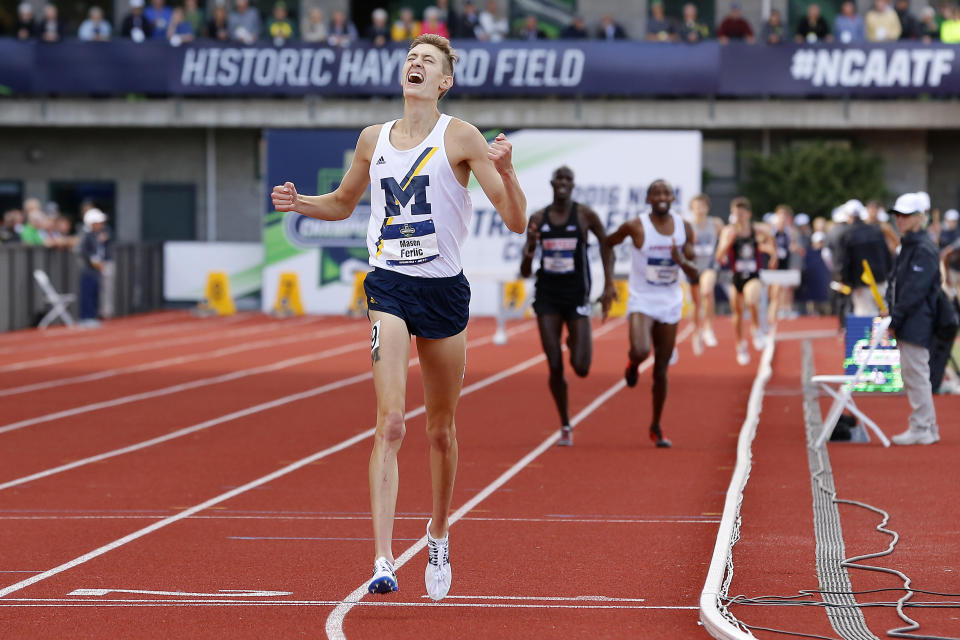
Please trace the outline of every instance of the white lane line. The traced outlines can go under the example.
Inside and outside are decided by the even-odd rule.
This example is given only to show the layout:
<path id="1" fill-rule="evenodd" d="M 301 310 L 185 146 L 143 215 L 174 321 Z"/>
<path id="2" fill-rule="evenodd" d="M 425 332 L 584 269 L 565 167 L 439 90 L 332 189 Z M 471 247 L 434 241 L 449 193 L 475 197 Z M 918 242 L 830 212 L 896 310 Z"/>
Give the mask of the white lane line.
<path id="1" fill-rule="evenodd" d="M 360 342 L 325 350 L 320 352 L 283 360 L 275 363 L 206 378 L 202 378 L 170 386 L 76 407 L 11 423 L 0 427 L 0 434 L 39 424 L 144 400 L 152 399 L 181 392 L 233 381 L 252 376 L 276 371 L 368 348 L 368 342 Z"/>
<path id="2" fill-rule="evenodd" d="M 299 335 L 295 335 L 252 342 L 205 352 L 196 352 L 189 355 L 164 359 L 136 365 L 102 371 L 84 375 L 56 379 L 4 389 L 0 389 L 0 397 L 36 391 L 55 387 L 60 388 L 69 385 L 93 381 L 126 374 L 135 373 L 197 361 L 222 357 L 238 353 L 322 338 L 357 330 L 361 326 L 355 323 Z"/>
<path id="3" fill-rule="evenodd" d="M 187 427 L 141 442 L 78 460 L 8 481 L 0 484 L 0 491 L 108 459 L 143 449 L 194 433 L 211 427 L 298 401 L 340 389 L 372 378 L 372 372 L 367 372 L 337 381 L 303 392 L 286 396 L 237 411 Z M 475 348 L 492 342 L 493 335 L 468 342 L 467 348 Z M 530 329 L 534 323 L 527 323 L 511 330 L 514 335 Z M 421 414 L 420 408 L 407 414 L 409 418 Z M 415 358 L 410 361 L 409 367 L 419 366 L 419 359 Z M 364 342 L 363 349 L 368 346 Z"/>
<path id="4" fill-rule="evenodd" d="M 259 597 L 263 598 L 293 595 L 293 592 L 283 591 L 243 590 L 223 590 L 213 593 L 208 593 L 150 590 L 143 590 L 112 588 L 82 588 L 73 590 L 67 596 L 101 596 L 113 593 L 120 593 L 163 596 L 216 598 L 231 597 Z"/>
<path id="5" fill-rule="evenodd" d="M 840 334 L 835 330 L 817 330 L 795 331 L 778 332 L 775 338 L 777 342 L 784 341 L 790 341 L 812 339 L 837 338 Z"/>
<path id="6" fill-rule="evenodd" d="M 224 325 L 251 324 L 245 321 L 252 317 L 239 315 L 226 318 L 190 319 L 178 318 L 170 322 L 161 323 L 157 326 L 145 328 L 129 327 L 115 327 L 108 323 L 98 331 L 89 331 L 82 329 L 70 329 L 59 336 L 48 336 L 44 342 L 35 341 L 0 350 L 0 353 L 21 353 L 46 349 L 60 349 L 100 343 L 114 344 L 131 336 L 140 337 L 152 336 L 179 331 L 202 329 L 211 330 L 222 329 Z M 53 343 L 53 338 L 64 338 Z M 204 327 L 202 323 L 211 323 Z M 23 336 L 29 339 L 34 336 Z"/>
<path id="7" fill-rule="evenodd" d="M 371 428 L 350 438 L 236 488 L 145 527 L 65 563 L 19 582 L 0 589 L 0 598 L 87 562 L 160 529 L 190 517 L 195 514 L 287 475 L 303 467 L 348 448 L 372 436 L 376 429 Z M 501 372 L 464 388 L 461 392 L 462 397 L 524 370 L 544 360 L 545 356 L 541 354 L 509 369 L 512 373 Z M 425 412 L 425 406 L 421 406 L 406 413 L 405 420 Z M 492 335 L 476 342 L 492 342 Z M 527 322 L 525 329 L 534 325 Z M 365 376 L 372 377 L 368 372 Z"/>
<path id="8" fill-rule="evenodd" d="M 525 518 L 499 518 L 465 517 L 462 521 L 509 523 L 575 523 L 598 524 L 718 524 L 721 519 L 602 519 L 598 518 L 588 519 Z M 190 519 L 227 520 L 305 521 L 370 521 L 370 516 L 298 516 L 276 515 L 197 515 Z M 140 520 L 163 519 L 165 515 L 85 515 L 63 516 L 52 515 L 46 516 L 0 516 L 0 521 L 18 521 L 41 520 L 59 521 L 80 520 Z M 394 520 L 423 520 L 425 516 L 397 516 Z"/>
<path id="9" fill-rule="evenodd" d="M 0 373 L 30 369 L 52 364 L 60 364 L 66 362 L 111 356 L 120 354 L 178 346 L 217 339 L 241 337 L 246 335 L 260 333 L 269 330 L 269 325 L 257 324 L 221 332 L 208 332 L 198 335 L 191 335 L 158 342 L 145 341 L 134 344 L 129 344 L 104 350 L 89 351 L 16 362 L 0 366 Z M 309 322 L 297 322 L 304 325 Z"/>
<path id="10" fill-rule="evenodd" d="M 448 522 L 451 527 L 471 510 L 511 479 L 547 450 L 551 449 L 560 436 L 559 432 L 554 432 L 530 452 L 451 515 Z M 344 618 L 354 606 L 358 604 L 367 593 L 367 583 L 365 582 L 340 602 L 328 617 L 325 626 L 327 637 L 333 640 L 345 640 L 343 629 Z M 611 397 L 627 386 L 622 379 L 601 394 L 575 416 L 571 419 L 571 426 L 575 427 Z M 405 551 L 396 559 L 395 570 L 400 568 L 426 546 L 426 535 Z M 688 325 L 677 337 L 678 343 L 692 333 L 692 325 Z M 641 373 L 652 366 L 653 360 L 649 358 L 638 368 Z M 595 337 L 601 334 L 602 329 L 595 333 Z M 603 329 L 611 330 L 609 325 Z"/>
<path id="11" fill-rule="evenodd" d="M 138 328 L 160 325 L 153 331 L 179 323 L 182 327 L 187 325 L 182 321 L 189 318 L 187 313 L 165 318 L 153 317 L 150 322 L 134 322 L 125 318 L 105 322 L 105 332 L 89 332 L 78 328 L 60 327 L 49 328 L 42 330 L 31 329 L 19 330 L 0 335 L 0 354 L 64 347 L 95 342 L 113 341 L 117 335 L 136 332 Z M 18 343 L 11 347 L 2 347 L 13 342 Z M 192 320 L 193 325 L 198 321 Z"/>
<path id="12" fill-rule="evenodd" d="M 2 599 L 0 603 L 0 607 L 213 607 L 289 606 L 304 607 L 308 606 L 325 607 L 337 605 L 339 601 L 309 600 L 287 601 L 175 600 L 171 599 L 157 600 L 138 599 L 124 600 L 106 600 L 86 601 L 75 599 Z M 459 608 L 520 609 L 625 610 L 696 610 L 697 606 L 625 604 L 591 604 L 587 602 L 574 604 L 549 604 L 545 603 L 531 604 L 506 602 L 498 603 L 424 602 L 398 602 L 382 600 L 357 602 L 357 606 L 372 607 L 414 607 Z"/>

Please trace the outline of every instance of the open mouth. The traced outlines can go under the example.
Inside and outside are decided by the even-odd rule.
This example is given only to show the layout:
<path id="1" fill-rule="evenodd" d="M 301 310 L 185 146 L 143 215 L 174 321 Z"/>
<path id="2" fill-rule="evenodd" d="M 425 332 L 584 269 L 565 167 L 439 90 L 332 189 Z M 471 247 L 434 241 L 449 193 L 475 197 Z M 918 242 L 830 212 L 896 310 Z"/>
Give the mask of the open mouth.
<path id="1" fill-rule="evenodd" d="M 407 79 L 410 84 L 420 85 L 424 82 L 424 77 L 422 73 L 418 71 L 410 71 L 408 74 Z"/>

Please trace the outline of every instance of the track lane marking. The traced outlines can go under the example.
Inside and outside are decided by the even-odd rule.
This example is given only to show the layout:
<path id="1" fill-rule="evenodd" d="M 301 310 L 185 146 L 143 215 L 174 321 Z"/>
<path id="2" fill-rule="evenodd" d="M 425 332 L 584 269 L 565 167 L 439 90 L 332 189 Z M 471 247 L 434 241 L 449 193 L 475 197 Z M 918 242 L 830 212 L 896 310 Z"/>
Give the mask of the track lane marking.
<path id="1" fill-rule="evenodd" d="M 559 431 L 555 431 L 540 444 L 453 513 L 449 519 L 449 528 L 477 505 L 491 495 L 546 451 L 551 449 L 560 437 Z M 364 582 L 339 603 L 327 618 L 325 629 L 328 638 L 332 640 L 344 640 L 343 623 L 346 615 L 367 593 L 367 582 Z M 622 379 L 602 393 L 571 419 L 570 426 L 575 427 L 610 398 L 626 387 L 626 382 Z M 426 547 L 426 534 L 420 540 L 405 551 L 397 558 L 394 567 L 396 571 Z M 689 324 L 677 336 L 677 345 L 692 333 L 693 326 Z M 649 358 L 639 366 L 638 373 L 642 373 L 653 366 L 653 359 Z M 608 326 L 594 333 L 595 340 L 605 328 L 608 332 L 613 328 Z"/>
<path id="2" fill-rule="evenodd" d="M 269 410 L 294 402 L 337 390 L 372 378 L 372 372 L 368 371 L 315 388 L 262 403 L 137 443 L 92 456 L 77 460 L 45 470 L 0 483 L 0 491 L 108 459 L 150 447 L 221 424 Z M 469 349 L 492 343 L 493 334 L 467 343 Z M 533 325 L 532 321 L 511 329 L 516 334 L 529 330 Z M 360 348 L 367 349 L 369 343 L 365 342 L 358 346 L 331 350 L 339 353 Z M 412 358 L 408 367 L 419 366 L 419 358 Z M 320 353 L 313 356 L 304 356 L 310 358 L 316 358 Z M 411 418 L 421 413 L 413 413 Z M 4 428 L 0 428 L 1 434 Z"/>
<path id="3" fill-rule="evenodd" d="M 68 385 L 100 380 L 114 376 L 140 372 L 202 360 L 222 357 L 238 353 L 294 343 L 302 341 L 316 340 L 333 335 L 337 335 L 358 329 L 359 323 L 354 323 L 331 328 L 318 330 L 312 333 L 276 338 L 216 349 L 212 351 L 192 353 L 188 355 L 169 358 L 141 364 L 118 368 L 77 376 L 56 379 L 19 386 L 0 389 L 0 397 L 20 394 L 54 387 L 61 388 Z"/>
<path id="4" fill-rule="evenodd" d="M 0 589 L 0 599 L 12 593 L 80 565 L 156 531 L 275 480 L 372 437 L 376 428 L 371 428 L 363 432 L 245 484 L 200 503 L 131 533 L 49 570 Z M 507 378 L 545 360 L 545 355 L 541 354 L 463 388 L 461 392 L 461 397 Z M 425 413 L 425 405 L 405 413 L 405 421 Z M 534 326 L 534 322 L 527 322 L 513 330 L 518 333 Z M 495 334 L 475 341 L 477 343 L 492 343 Z M 623 322 L 607 325 L 608 329 L 624 323 Z M 368 378 L 372 378 L 372 373 L 363 374 Z"/>
<path id="5" fill-rule="evenodd" d="M 250 334 L 260 333 L 269 329 L 261 324 L 251 324 L 251 326 L 246 326 L 213 335 L 205 334 L 184 336 L 164 341 L 154 342 L 147 341 L 134 344 L 128 344 L 104 350 L 88 351 L 57 356 L 51 356 L 33 360 L 19 361 L 0 366 L 0 373 L 31 369 L 50 364 L 58 364 L 91 358 L 100 358 L 139 351 L 143 351 L 190 344 L 209 340 L 213 338 L 225 338 L 240 337 Z M 295 326 L 311 323 L 312 319 L 308 321 L 298 322 Z"/>

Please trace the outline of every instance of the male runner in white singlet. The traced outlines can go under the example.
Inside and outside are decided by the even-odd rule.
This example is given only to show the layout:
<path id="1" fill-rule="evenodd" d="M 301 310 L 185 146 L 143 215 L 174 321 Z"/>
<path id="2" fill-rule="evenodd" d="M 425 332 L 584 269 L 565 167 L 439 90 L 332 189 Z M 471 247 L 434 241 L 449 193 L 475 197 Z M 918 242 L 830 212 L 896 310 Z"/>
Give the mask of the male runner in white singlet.
<path id="1" fill-rule="evenodd" d="M 627 385 L 633 387 L 637 384 L 639 364 L 654 352 L 652 420 L 648 435 L 657 447 L 671 447 L 671 442 L 663 437 L 660 421 L 667 394 L 667 373 L 676 338 L 677 328 L 682 315 L 683 295 L 679 274 L 681 270 L 692 283 L 698 280 L 698 274 L 694 261 L 694 234 L 689 223 L 670 211 L 675 197 L 673 187 L 664 180 L 656 180 L 648 187 L 647 198 L 652 211 L 624 223 L 612 234 L 607 237 L 607 245 L 614 247 L 629 237 L 632 241 L 632 266 L 629 281 L 628 313 L 630 346 L 625 376 Z"/>
<path id="2" fill-rule="evenodd" d="M 392 549 L 392 534 L 398 488 L 397 455 L 405 433 L 405 400 L 411 335 L 415 335 L 423 380 L 432 485 L 432 518 L 427 524 L 428 561 L 425 572 L 426 590 L 434 601 L 446 597 L 452 578 L 449 560 L 448 520 L 458 457 L 454 415 L 463 380 L 470 289 L 461 269 L 460 247 L 466 235 L 472 209 L 467 186 L 471 171 L 510 231 L 522 234 L 526 228 L 526 201 L 513 168 L 511 146 L 502 133 L 489 146 L 475 126 L 438 112 L 438 101 L 453 85 L 456 56 L 447 39 L 433 34 L 420 36 L 412 42 L 402 70 L 403 118 L 362 130 L 351 166 L 335 192 L 316 196 L 299 195 L 291 182 L 273 188 L 274 208 L 326 220 L 348 219 L 369 183 L 371 187 L 371 214 L 367 240 L 372 270 L 366 277 L 365 286 L 371 326 L 371 354 L 377 402 L 377 424 L 369 472 L 375 551 L 374 574 L 367 587 L 370 593 L 387 593 L 398 589 Z"/>

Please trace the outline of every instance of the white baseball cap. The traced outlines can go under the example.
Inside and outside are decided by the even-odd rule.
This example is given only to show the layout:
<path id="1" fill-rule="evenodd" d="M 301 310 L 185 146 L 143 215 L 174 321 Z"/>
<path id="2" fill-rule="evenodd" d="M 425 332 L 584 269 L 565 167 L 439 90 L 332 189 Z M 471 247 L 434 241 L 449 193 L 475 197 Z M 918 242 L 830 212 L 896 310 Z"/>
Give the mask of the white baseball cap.
<path id="1" fill-rule="evenodd" d="M 931 210 L 931 200 L 929 194 L 922 191 L 920 191 L 915 193 L 918 203 L 922 207 L 921 211 L 924 212 Z"/>
<path id="2" fill-rule="evenodd" d="M 843 206 L 847 212 L 850 219 L 858 218 L 865 219 L 866 217 L 866 209 L 861 201 L 856 199 L 850 199 Z"/>
<path id="3" fill-rule="evenodd" d="M 844 205 L 842 205 L 832 210 L 831 216 L 831 220 L 837 223 L 841 223 L 849 221 L 849 213 Z"/>
<path id="4" fill-rule="evenodd" d="M 806 214 L 801 212 L 801 213 L 796 214 L 794 218 L 794 222 L 796 226 L 801 226 L 806 225 L 810 223 L 810 217 Z"/>
<path id="5" fill-rule="evenodd" d="M 910 215 L 918 213 L 922 213 L 926 211 L 923 200 L 918 193 L 907 193 L 899 196 L 896 201 L 892 210 L 893 213 L 903 215 Z"/>
<path id="6" fill-rule="evenodd" d="M 84 226 L 91 226 L 94 224 L 106 222 L 107 216 L 100 210 L 96 208 L 92 208 L 85 213 L 83 219 Z"/>
<path id="7" fill-rule="evenodd" d="M 945 212 L 944 217 L 945 221 L 955 221 L 960 220 L 960 212 L 955 209 L 950 209 Z"/>

